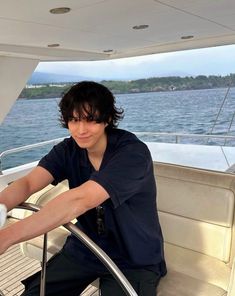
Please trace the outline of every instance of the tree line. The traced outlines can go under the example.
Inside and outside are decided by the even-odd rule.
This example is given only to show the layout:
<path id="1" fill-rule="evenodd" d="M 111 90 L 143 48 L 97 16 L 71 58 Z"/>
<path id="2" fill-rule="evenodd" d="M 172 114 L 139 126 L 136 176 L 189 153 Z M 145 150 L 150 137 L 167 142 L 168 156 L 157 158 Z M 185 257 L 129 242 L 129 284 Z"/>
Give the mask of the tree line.
<path id="1" fill-rule="evenodd" d="M 230 87 L 235 87 L 235 74 L 231 74 L 226 76 L 217 76 L 213 75 L 207 76 L 203 75 L 182 77 L 177 76 L 163 77 L 158 77 L 126 81 L 110 81 L 104 80 L 100 83 L 106 86 L 115 94 L 117 94 L 147 92 L 172 91 L 182 90 L 205 89 L 215 88 Z M 55 98 L 62 97 L 60 96 L 75 83 L 67 83 L 62 85 L 53 83 L 53 85 L 49 84 L 27 86 L 20 94 L 19 98 Z"/>

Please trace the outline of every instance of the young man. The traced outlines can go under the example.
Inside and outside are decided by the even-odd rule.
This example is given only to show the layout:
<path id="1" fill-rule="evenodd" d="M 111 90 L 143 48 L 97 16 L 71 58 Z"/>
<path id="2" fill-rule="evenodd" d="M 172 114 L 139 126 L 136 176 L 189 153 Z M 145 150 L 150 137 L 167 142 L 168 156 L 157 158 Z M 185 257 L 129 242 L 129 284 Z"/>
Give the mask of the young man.
<path id="1" fill-rule="evenodd" d="M 151 156 L 145 144 L 134 135 L 129 132 L 115 128 L 122 115 L 122 111 L 116 108 L 114 96 L 107 88 L 100 84 L 93 82 L 84 81 L 73 86 L 63 97 L 60 104 L 62 126 L 69 129 L 71 137 L 58 144 L 41 160 L 36 168 L 26 176 L 13 183 L 0 193 L 0 203 L 5 204 L 8 210 L 25 201 L 30 195 L 51 183 L 56 184 L 67 178 L 70 190 L 60 194 L 35 214 L 0 231 L 0 255 L 12 245 L 38 236 L 70 221 L 77 217 L 77 225 L 82 230 L 107 253 L 123 272 L 139 295 L 155 296 L 159 280 L 166 272 L 163 250 L 163 240 L 156 209 L 156 189 Z M 46 290 L 46 295 L 79 295 L 89 283 L 100 276 L 100 287 L 102 296 L 116 295 L 120 296 L 125 294 L 99 260 L 77 239 L 72 234 L 67 240 L 62 250 L 49 261 L 47 269 Z M 39 272 L 24 281 L 26 289 L 23 295 L 39 295 Z"/>

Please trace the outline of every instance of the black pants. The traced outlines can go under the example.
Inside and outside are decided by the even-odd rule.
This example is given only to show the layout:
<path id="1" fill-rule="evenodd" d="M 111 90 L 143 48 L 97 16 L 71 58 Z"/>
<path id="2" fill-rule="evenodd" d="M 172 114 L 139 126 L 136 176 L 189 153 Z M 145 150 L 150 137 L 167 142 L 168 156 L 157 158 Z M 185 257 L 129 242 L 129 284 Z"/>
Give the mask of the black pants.
<path id="1" fill-rule="evenodd" d="M 100 290 L 102 296 L 124 296 L 126 295 L 122 289 L 113 277 L 112 275 L 107 272 L 99 272 L 92 270 L 85 266 L 78 266 L 71 257 L 63 251 L 62 251 L 48 261 L 46 276 L 46 296 L 79 296 L 85 288 L 92 282 L 99 277 L 100 279 Z M 154 272 L 141 269 L 143 270 L 131 270 L 123 271 L 124 274 L 130 282 L 139 296 L 156 296 L 156 287 L 160 279 L 160 277 Z M 40 292 L 40 272 L 39 272 L 21 282 L 25 285 L 25 292 L 20 296 L 39 296 Z"/>

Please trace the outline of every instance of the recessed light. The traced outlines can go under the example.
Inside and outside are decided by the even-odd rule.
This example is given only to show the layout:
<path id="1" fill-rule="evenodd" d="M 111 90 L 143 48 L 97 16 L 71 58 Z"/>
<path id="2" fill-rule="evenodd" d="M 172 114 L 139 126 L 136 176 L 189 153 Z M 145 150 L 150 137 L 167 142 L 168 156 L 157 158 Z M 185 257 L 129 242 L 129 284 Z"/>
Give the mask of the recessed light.
<path id="1" fill-rule="evenodd" d="M 149 25 L 143 24 L 141 25 L 136 25 L 132 27 L 134 30 L 140 30 L 145 29 L 149 27 Z"/>
<path id="2" fill-rule="evenodd" d="M 105 53 L 109 53 L 113 52 L 113 49 L 107 49 L 102 51 Z"/>
<path id="3" fill-rule="evenodd" d="M 194 36 L 192 35 L 186 35 L 181 37 L 182 40 L 186 40 L 194 38 Z"/>
<path id="4" fill-rule="evenodd" d="M 47 46 L 52 48 L 59 47 L 61 45 L 57 43 L 58 44 L 55 43 L 53 44 L 48 44 Z"/>
<path id="5" fill-rule="evenodd" d="M 49 11 L 50 13 L 55 14 L 64 14 L 70 12 L 71 9 L 68 7 L 57 7 L 59 8 L 54 8 Z"/>

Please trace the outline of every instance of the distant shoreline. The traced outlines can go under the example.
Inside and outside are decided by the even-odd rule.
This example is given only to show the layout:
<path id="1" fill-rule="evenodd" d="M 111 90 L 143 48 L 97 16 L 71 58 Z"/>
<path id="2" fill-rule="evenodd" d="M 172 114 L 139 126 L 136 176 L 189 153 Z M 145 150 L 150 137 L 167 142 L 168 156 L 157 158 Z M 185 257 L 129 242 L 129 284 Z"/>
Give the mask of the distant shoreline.
<path id="1" fill-rule="evenodd" d="M 217 76 L 213 75 L 209 76 L 200 75 L 195 77 L 181 77 L 175 76 L 143 79 L 128 81 L 101 81 L 100 83 L 106 86 L 115 94 L 127 94 L 144 93 L 155 92 L 178 91 L 188 90 L 209 89 L 222 88 L 235 87 L 235 74 L 231 74 L 226 76 Z M 43 84 L 27 85 L 20 94 L 19 98 L 30 99 L 55 98 L 60 98 L 65 91 L 75 83 L 69 82 L 67 83 L 59 83 Z"/>

